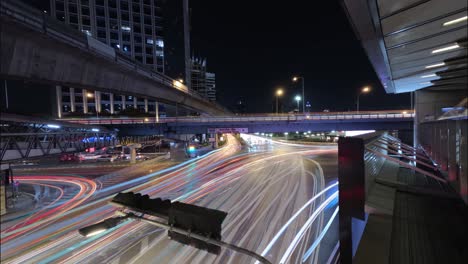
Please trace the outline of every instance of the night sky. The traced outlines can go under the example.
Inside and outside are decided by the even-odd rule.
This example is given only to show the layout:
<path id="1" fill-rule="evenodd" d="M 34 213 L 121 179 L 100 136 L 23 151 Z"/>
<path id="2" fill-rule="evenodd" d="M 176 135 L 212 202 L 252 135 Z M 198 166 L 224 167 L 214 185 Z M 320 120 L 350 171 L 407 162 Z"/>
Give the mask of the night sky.
<path id="1" fill-rule="evenodd" d="M 312 111 L 335 110 L 354 110 L 357 93 L 362 86 L 370 85 L 374 88 L 371 93 L 360 97 L 360 108 L 369 110 L 406 108 L 410 106 L 409 94 L 399 95 L 387 95 L 378 80 L 359 42 L 355 36 L 339 2 L 331 0 L 310 2 L 306 1 L 224 1 L 206 0 L 202 1 L 191 1 L 192 21 L 191 41 L 194 55 L 206 57 L 208 70 L 216 73 L 218 99 L 224 106 L 232 107 L 239 98 L 246 104 L 247 112 L 273 112 L 275 87 L 282 86 L 287 91 L 281 100 L 292 109 L 295 104 L 292 97 L 302 91 L 300 85 L 294 85 L 291 81 L 292 75 L 299 74 L 305 76 L 305 98 L 312 103 Z"/>

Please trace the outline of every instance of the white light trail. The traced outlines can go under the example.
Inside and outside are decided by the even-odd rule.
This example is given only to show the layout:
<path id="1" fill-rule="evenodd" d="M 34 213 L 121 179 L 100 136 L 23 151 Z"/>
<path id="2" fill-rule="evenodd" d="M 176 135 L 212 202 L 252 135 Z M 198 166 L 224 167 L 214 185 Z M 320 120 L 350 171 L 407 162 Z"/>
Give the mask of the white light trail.
<path id="1" fill-rule="evenodd" d="M 337 191 L 332 195 L 316 209 L 312 215 L 299 231 L 284 254 L 280 261 L 280 264 L 286 263 L 293 251 L 297 246 L 299 242 L 303 237 L 304 236 L 306 231 L 307 231 L 318 216 L 328 204 L 330 204 L 337 196 L 338 198 L 338 191 Z"/>

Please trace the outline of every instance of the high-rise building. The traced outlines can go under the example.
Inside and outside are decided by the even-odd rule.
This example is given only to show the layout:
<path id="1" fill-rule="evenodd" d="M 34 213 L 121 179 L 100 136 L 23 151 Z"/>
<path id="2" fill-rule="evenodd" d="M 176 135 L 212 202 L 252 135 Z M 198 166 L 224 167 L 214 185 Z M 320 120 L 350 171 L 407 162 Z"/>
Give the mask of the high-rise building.
<path id="1" fill-rule="evenodd" d="M 204 96 L 206 83 L 206 60 L 201 58 L 196 58 L 192 57 L 191 64 L 191 86 L 190 84 L 191 89 L 195 91 L 201 95 Z"/>
<path id="2" fill-rule="evenodd" d="M 215 73 L 206 72 L 206 78 L 205 83 L 206 87 L 205 91 L 206 95 L 206 98 L 211 101 L 216 101 L 216 90 L 215 77 Z"/>
<path id="3" fill-rule="evenodd" d="M 161 8 L 161 0 L 50 0 L 50 15 L 63 22 L 85 33 L 94 37 L 104 43 L 122 51 L 137 61 L 149 65 L 159 72 L 164 72 L 164 45 Z"/>
<path id="4" fill-rule="evenodd" d="M 215 74 L 206 71 L 206 59 L 200 58 L 192 58 L 191 73 L 191 89 L 197 92 L 197 93 L 211 101 L 216 101 L 216 91 L 215 78 Z"/>

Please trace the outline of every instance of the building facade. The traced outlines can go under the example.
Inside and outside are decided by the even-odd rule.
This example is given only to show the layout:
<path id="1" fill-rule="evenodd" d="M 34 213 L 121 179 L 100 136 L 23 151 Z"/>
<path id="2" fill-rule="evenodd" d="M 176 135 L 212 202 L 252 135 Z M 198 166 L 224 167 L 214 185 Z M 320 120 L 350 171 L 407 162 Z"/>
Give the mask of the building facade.
<path id="1" fill-rule="evenodd" d="M 120 50 L 139 62 L 150 66 L 159 72 L 164 73 L 164 45 L 162 21 L 162 13 L 160 0 L 50 0 L 50 8 L 51 16 L 87 34 L 92 36 L 100 41 Z"/>
<path id="2" fill-rule="evenodd" d="M 216 101 L 216 93 L 215 74 L 206 71 L 206 59 L 200 58 L 192 58 L 191 73 L 191 89 L 197 92 L 197 93 L 211 101 Z"/>
<path id="3" fill-rule="evenodd" d="M 159 72 L 164 73 L 164 50 L 163 27 L 161 4 L 161 0 L 50 0 L 50 15 L 76 29 L 126 54 L 136 61 L 146 65 Z M 70 87 L 56 86 L 57 106 L 57 116 L 61 118 L 71 113 L 96 114 L 96 116 L 107 114 L 114 114 L 124 111 L 129 112 L 133 109 L 139 112 L 156 112 L 159 107 L 158 103 L 144 98 L 138 98 L 134 96 L 120 95 Z"/>
<path id="4" fill-rule="evenodd" d="M 216 88 L 215 73 L 206 72 L 206 78 L 205 82 L 206 88 L 205 90 L 206 98 L 211 101 L 216 101 Z"/>

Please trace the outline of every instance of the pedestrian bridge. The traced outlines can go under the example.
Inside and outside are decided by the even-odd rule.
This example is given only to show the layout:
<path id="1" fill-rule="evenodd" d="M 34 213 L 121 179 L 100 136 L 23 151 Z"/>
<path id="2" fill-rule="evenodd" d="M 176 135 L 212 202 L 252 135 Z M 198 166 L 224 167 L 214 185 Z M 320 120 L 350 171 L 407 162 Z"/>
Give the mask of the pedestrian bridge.
<path id="1" fill-rule="evenodd" d="M 347 130 L 408 130 L 412 129 L 413 123 L 414 112 L 410 110 L 391 110 L 387 111 L 336 112 L 320 112 L 301 114 L 255 114 L 224 116 L 207 117 L 191 116 L 162 118 L 148 117 L 135 118 L 125 117 L 103 118 L 64 118 L 59 120 L 75 123 L 90 125 L 99 125 L 117 127 L 122 131 L 132 134 L 145 135 L 153 133 L 164 133 L 187 134 L 207 133 L 216 129 L 221 132 L 223 128 L 230 129 L 238 129 L 233 131 L 240 131 L 249 133 L 262 132 L 316 131 Z"/>

